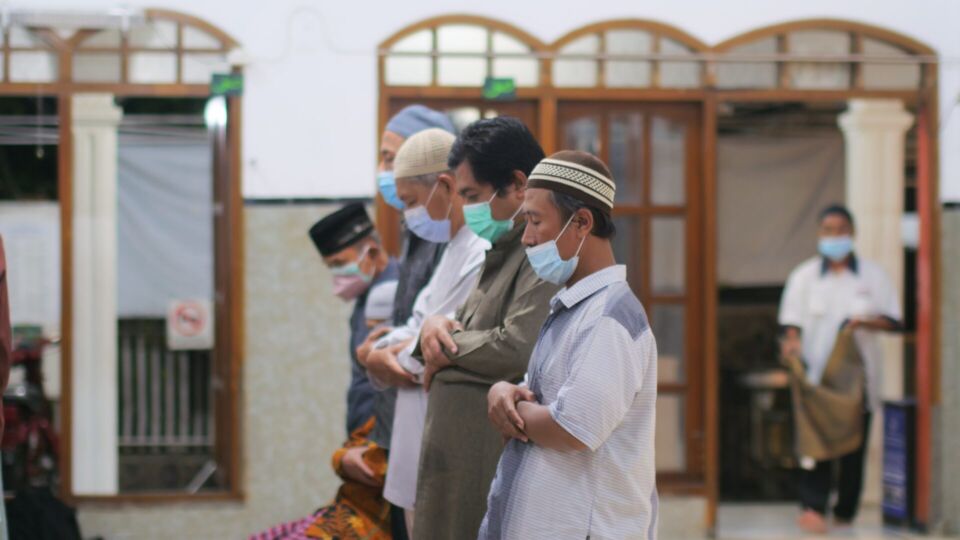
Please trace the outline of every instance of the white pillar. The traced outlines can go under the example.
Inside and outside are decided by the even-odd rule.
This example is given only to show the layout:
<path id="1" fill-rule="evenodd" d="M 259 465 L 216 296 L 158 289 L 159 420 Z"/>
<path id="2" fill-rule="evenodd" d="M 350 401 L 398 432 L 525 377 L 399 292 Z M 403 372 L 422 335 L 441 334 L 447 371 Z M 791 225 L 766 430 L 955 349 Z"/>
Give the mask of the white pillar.
<path id="1" fill-rule="evenodd" d="M 117 408 L 117 129 L 122 113 L 110 94 L 77 94 L 72 97 L 73 173 L 73 220 L 72 407 L 72 487 L 75 494 L 105 495 L 118 493 Z"/>
<path id="2" fill-rule="evenodd" d="M 902 305 L 904 274 L 904 248 L 901 238 L 901 221 L 904 205 L 905 134 L 913 122 L 913 116 L 907 113 L 899 100 L 871 99 L 855 99 L 850 101 L 848 111 L 840 116 L 839 123 L 844 135 L 846 147 L 846 202 L 856 221 L 856 250 L 858 254 L 881 265 L 899 291 Z M 883 350 L 883 398 L 894 399 L 903 397 L 903 342 L 900 336 L 887 334 L 882 336 Z M 882 414 L 875 414 L 868 451 L 868 469 L 864 500 L 870 502 L 879 502 L 882 452 Z"/>

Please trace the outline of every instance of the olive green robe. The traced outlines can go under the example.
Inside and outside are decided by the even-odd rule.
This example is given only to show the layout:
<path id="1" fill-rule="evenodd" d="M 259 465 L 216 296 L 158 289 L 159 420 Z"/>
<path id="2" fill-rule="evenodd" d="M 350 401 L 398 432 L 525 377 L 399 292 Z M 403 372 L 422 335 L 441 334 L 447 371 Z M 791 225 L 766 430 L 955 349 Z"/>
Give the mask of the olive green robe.
<path id="1" fill-rule="evenodd" d="M 464 329 L 453 334 L 458 350 L 457 354 L 446 353 L 454 365 L 437 373 L 431 386 L 422 445 L 415 512 L 413 538 L 443 540 L 476 538 L 486 507 L 487 496 L 503 446 L 502 436 L 490 424 L 487 414 L 487 393 L 492 384 L 505 380 L 515 382 L 521 380 L 526 372 L 530 355 L 549 311 L 549 301 L 559 288 L 538 278 L 527 261 L 521 238 L 525 224 L 520 223 L 498 240 L 487 253 L 478 283 L 456 315 Z"/>

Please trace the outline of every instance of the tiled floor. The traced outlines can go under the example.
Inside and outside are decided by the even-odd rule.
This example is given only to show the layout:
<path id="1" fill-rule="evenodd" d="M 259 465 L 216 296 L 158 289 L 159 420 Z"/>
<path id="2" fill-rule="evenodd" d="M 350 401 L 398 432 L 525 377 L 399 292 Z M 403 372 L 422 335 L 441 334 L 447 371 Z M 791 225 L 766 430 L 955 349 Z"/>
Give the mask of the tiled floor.
<path id="1" fill-rule="evenodd" d="M 939 537 L 915 535 L 903 530 L 886 528 L 882 524 L 880 510 L 876 507 L 863 508 L 857 523 L 852 527 L 837 529 L 824 536 L 806 535 L 795 524 L 797 509 L 794 505 L 774 504 L 767 505 L 753 504 L 725 504 L 720 506 L 718 514 L 718 539 L 723 540 L 808 540 L 826 538 L 850 538 L 866 540 L 909 539 L 933 540 Z"/>

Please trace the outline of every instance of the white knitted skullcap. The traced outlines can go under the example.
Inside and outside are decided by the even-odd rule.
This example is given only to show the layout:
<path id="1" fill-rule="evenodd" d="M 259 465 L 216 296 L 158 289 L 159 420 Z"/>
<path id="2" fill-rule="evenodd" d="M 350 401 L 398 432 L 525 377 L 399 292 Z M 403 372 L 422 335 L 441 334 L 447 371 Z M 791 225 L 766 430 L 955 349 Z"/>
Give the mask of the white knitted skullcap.
<path id="1" fill-rule="evenodd" d="M 406 178 L 450 170 L 447 161 L 448 155 L 456 138 L 453 134 L 438 128 L 431 128 L 417 133 L 408 138 L 399 149 L 395 158 L 393 170 L 396 178 Z"/>

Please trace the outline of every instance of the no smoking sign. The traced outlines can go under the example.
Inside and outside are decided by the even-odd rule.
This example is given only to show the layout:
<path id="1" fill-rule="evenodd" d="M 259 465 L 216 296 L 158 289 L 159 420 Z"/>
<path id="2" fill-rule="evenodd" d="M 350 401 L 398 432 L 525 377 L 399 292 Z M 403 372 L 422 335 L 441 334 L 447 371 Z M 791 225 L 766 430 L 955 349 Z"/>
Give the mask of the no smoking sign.
<path id="1" fill-rule="evenodd" d="M 211 349 L 214 344 L 212 303 L 208 300 L 184 299 L 171 301 L 167 315 L 167 344 L 169 350 L 190 350 Z"/>

